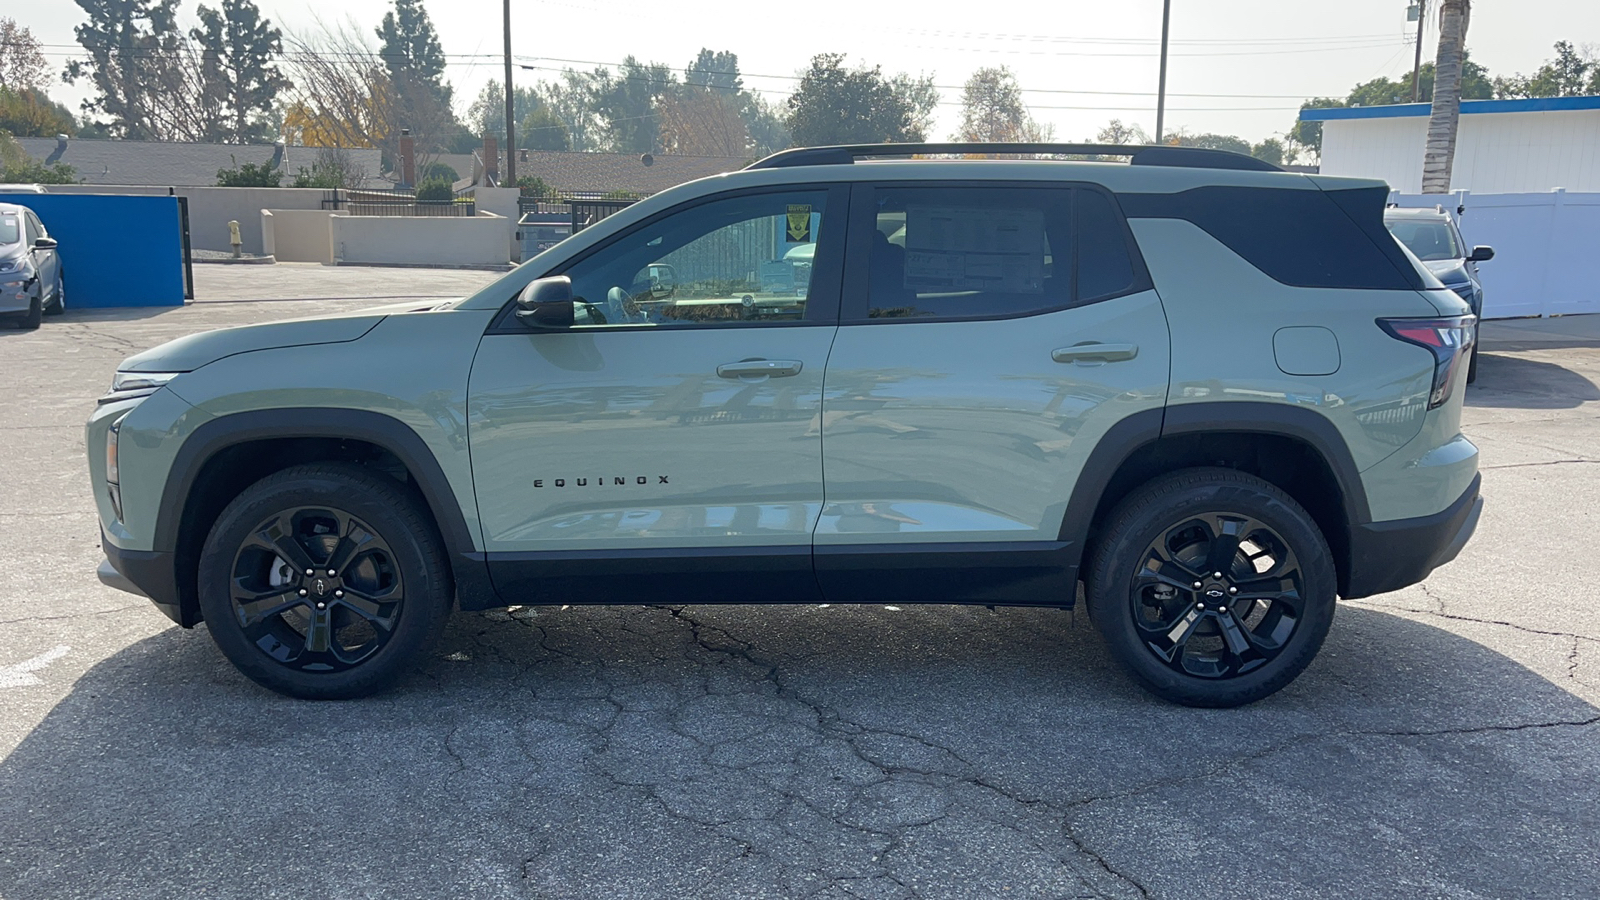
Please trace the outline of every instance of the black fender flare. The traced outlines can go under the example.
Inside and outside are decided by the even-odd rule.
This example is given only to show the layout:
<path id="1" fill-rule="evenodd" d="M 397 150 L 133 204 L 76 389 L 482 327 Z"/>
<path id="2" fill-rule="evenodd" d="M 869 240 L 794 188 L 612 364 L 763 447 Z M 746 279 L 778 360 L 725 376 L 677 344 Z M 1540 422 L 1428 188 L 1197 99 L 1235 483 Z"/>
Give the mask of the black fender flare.
<path id="1" fill-rule="evenodd" d="M 1102 498 L 1116 473 L 1140 448 L 1162 439 L 1207 433 L 1246 433 L 1287 437 L 1305 444 L 1321 455 L 1339 485 L 1344 516 L 1351 528 L 1371 522 L 1370 509 L 1360 474 L 1345 440 L 1331 421 L 1317 411 L 1305 407 L 1254 401 L 1220 401 L 1176 405 L 1134 413 L 1115 423 L 1096 444 L 1073 488 L 1058 539 L 1068 543 L 1081 557 Z"/>
<path id="2" fill-rule="evenodd" d="M 330 438 L 366 442 L 393 454 L 409 471 L 443 538 L 461 597 L 493 597 L 482 553 L 478 552 L 456 496 L 434 454 L 416 431 L 392 416 L 377 412 L 336 408 L 279 408 L 227 414 L 200 425 L 181 445 L 169 469 L 158 509 L 153 538 L 155 551 L 177 552 L 184 513 L 197 478 L 209 461 L 228 448 L 260 440 L 303 438 Z"/>

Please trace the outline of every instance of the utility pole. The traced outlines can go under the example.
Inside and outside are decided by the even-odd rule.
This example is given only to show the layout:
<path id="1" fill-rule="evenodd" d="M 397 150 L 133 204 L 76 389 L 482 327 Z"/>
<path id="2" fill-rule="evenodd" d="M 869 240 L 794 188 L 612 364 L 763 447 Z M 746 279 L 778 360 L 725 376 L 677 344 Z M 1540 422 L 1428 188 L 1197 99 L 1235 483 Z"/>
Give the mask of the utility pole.
<path id="1" fill-rule="evenodd" d="M 511 49 L 511 0 L 504 0 L 504 68 L 505 72 L 504 91 L 506 131 L 505 150 L 506 158 L 505 179 L 502 185 L 515 187 L 517 183 L 516 171 L 515 140 L 516 123 L 514 117 L 514 106 L 513 67 Z"/>
<path id="2" fill-rule="evenodd" d="M 1166 84 L 1170 14 L 1170 0 L 1163 0 L 1163 14 L 1159 74 L 1158 98 L 1154 142 L 1160 144 L 1162 140 L 1164 121 L 1164 108 Z"/>
<path id="3" fill-rule="evenodd" d="M 1424 30 L 1427 16 L 1427 0 L 1417 0 L 1418 13 L 1414 65 L 1412 83 L 1413 103 L 1420 102 L 1420 65 Z"/>

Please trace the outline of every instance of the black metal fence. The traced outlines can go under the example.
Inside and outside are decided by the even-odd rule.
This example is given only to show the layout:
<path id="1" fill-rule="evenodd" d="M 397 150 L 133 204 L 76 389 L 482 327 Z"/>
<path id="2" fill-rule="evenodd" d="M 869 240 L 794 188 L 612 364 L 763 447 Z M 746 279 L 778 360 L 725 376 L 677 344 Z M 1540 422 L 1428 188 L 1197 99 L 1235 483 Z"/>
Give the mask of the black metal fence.
<path id="1" fill-rule="evenodd" d="M 476 216 L 476 205 L 472 198 L 456 198 L 446 201 L 419 200 L 413 192 L 402 190 L 357 190 L 337 188 L 325 190 L 322 205 L 324 210 L 338 210 L 350 215 L 375 216 L 470 217 Z"/>
<path id="2" fill-rule="evenodd" d="M 626 198 L 604 194 L 565 193 L 557 195 L 531 196 L 524 195 L 518 199 L 519 217 L 532 212 L 545 216 L 559 215 L 567 217 L 570 221 L 573 234 L 633 204 L 644 197 L 630 197 Z"/>

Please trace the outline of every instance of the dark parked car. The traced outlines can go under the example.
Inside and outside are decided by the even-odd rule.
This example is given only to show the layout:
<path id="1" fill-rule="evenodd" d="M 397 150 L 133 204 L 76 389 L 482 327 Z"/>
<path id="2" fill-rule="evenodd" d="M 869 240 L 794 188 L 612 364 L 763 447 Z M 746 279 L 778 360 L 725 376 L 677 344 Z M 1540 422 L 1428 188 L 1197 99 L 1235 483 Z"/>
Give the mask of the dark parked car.
<path id="1" fill-rule="evenodd" d="M 1474 246 L 1469 251 L 1452 216 L 1441 206 L 1414 209 L 1386 208 L 1384 219 L 1386 227 L 1448 288 L 1454 291 L 1470 304 L 1473 312 L 1481 321 L 1483 308 L 1483 290 L 1475 264 L 1493 259 L 1495 250 L 1488 246 Z M 1477 373 L 1477 346 L 1473 345 L 1466 382 L 1475 382 Z"/>

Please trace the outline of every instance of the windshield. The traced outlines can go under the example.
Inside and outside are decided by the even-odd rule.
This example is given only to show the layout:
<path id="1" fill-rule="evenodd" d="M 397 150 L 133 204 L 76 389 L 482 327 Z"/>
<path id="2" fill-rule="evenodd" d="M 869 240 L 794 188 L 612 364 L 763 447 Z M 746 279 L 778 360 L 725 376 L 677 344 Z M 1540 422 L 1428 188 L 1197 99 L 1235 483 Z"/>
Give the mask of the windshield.
<path id="1" fill-rule="evenodd" d="M 1390 220 L 1385 223 L 1390 231 L 1416 256 L 1423 261 L 1453 260 L 1464 257 L 1456 240 L 1454 230 L 1448 222 L 1437 220 Z"/>
<path id="2" fill-rule="evenodd" d="M 0 245 L 14 244 L 20 242 L 21 226 L 19 218 L 15 216 L 0 216 Z"/>

